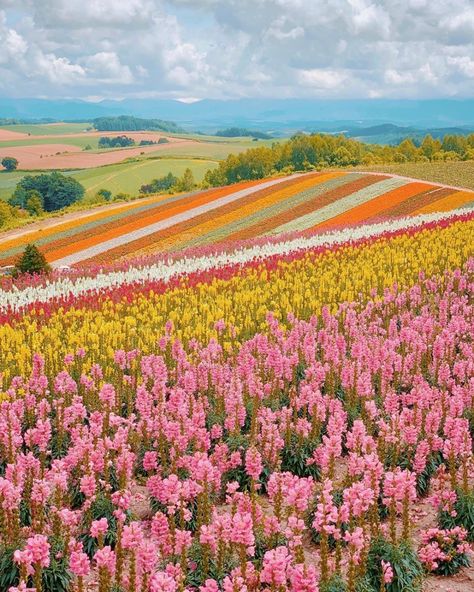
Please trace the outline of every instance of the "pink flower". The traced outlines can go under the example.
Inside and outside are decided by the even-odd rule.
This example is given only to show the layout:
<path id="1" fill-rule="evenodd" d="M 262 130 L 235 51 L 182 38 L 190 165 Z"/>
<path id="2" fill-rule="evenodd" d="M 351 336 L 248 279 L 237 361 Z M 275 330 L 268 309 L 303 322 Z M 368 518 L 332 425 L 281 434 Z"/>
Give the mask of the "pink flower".
<path id="1" fill-rule="evenodd" d="M 286 584 L 287 576 L 286 571 L 291 561 L 291 557 L 286 547 L 281 546 L 266 552 L 263 559 L 263 566 L 260 577 L 262 583 L 270 584 L 272 587 L 277 588 Z"/>
<path id="2" fill-rule="evenodd" d="M 25 582 L 21 582 L 18 587 L 10 587 L 7 592 L 36 592 L 36 588 L 29 588 Z"/>
<path id="3" fill-rule="evenodd" d="M 303 564 L 298 564 L 294 566 L 290 565 L 287 571 L 289 575 L 290 585 L 290 592 L 318 592 L 319 590 L 316 568 L 312 565 L 307 566 Z"/>
<path id="4" fill-rule="evenodd" d="M 105 569 L 111 577 L 114 574 L 115 570 L 116 557 L 110 546 L 106 546 L 102 549 L 97 550 L 94 556 L 94 560 L 96 565 L 99 569 Z"/>
<path id="5" fill-rule="evenodd" d="M 175 592 L 178 590 L 178 586 L 175 580 L 171 576 L 164 572 L 160 571 L 155 573 L 152 577 L 150 581 L 150 592 Z"/>
<path id="6" fill-rule="evenodd" d="M 80 480 L 80 490 L 86 498 L 90 498 L 95 494 L 96 490 L 96 481 L 93 475 L 84 475 Z"/>
<path id="7" fill-rule="evenodd" d="M 104 403 L 110 408 L 114 406 L 116 398 L 115 388 L 109 383 L 104 384 L 99 393 L 99 399 Z"/>
<path id="8" fill-rule="evenodd" d="M 90 532 L 91 537 L 96 538 L 100 536 L 104 536 L 107 532 L 108 528 L 108 522 L 106 517 L 96 520 L 91 523 Z"/>
<path id="9" fill-rule="evenodd" d="M 217 582 L 213 579 L 207 579 L 204 584 L 204 585 L 200 586 L 199 591 L 200 592 L 219 592 L 219 588 Z"/>
<path id="10" fill-rule="evenodd" d="M 141 543 L 138 549 L 138 564 L 139 568 L 142 573 L 149 573 L 153 571 L 156 565 L 158 555 L 157 548 L 154 543 L 145 540 L 141 542 Z"/>
<path id="11" fill-rule="evenodd" d="M 50 550 L 50 545 L 46 536 L 38 534 L 27 539 L 25 549 L 30 556 L 33 564 L 38 564 L 44 568 L 49 566 L 50 562 L 50 558 L 49 554 Z"/>
<path id="12" fill-rule="evenodd" d="M 179 555 L 187 550 L 191 546 L 192 540 L 192 536 L 190 531 L 184 530 L 178 530 L 178 528 L 175 532 L 175 555 Z"/>
<path id="13" fill-rule="evenodd" d="M 130 505 L 132 498 L 131 494 L 127 491 L 117 491 L 112 494 L 111 499 L 114 505 L 124 511 L 128 509 Z"/>
<path id="14" fill-rule="evenodd" d="M 245 460 L 245 465 L 246 471 L 250 477 L 256 481 L 258 480 L 263 469 L 262 458 L 256 447 L 252 447 L 247 450 Z"/>
<path id="15" fill-rule="evenodd" d="M 387 562 L 383 560 L 381 561 L 383 580 L 385 584 L 387 584 L 391 583 L 393 579 L 394 575 L 394 573 L 391 565 L 390 562 Z"/>
<path id="16" fill-rule="evenodd" d="M 236 512 L 232 519 L 232 529 L 230 535 L 232 542 L 243 545 L 247 548 L 249 555 L 253 556 L 254 552 L 255 539 L 253 531 L 253 523 L 251 514 L 247 512 L 244 513 Z"/>
<path id="17" fill-rule="evenodd" d="M 143 466 L 144 470 L 148 472 L 154 470 L 156 470 L 158 466 L 157 459 L 157 453 L 154 451 L 148 451 L 144 453 L 143 462 Z"/>
<path id="18" fill-rule="evenodd" d="M 84 577 L 88 575 L 90 571 L 90 561 L 86 553 L 82 552 L 73 551 L 70 556 L 69 561 L 69 568 L 72 572 L 74 574 L 79 577 Z"/>
<path id="19" fill-rule="evenodd" d="M 34 571 L 32 567 L 33 559 L 30 553 L 26 550 L 15 550 L 13 554 L 13 559 L 16 564 L 25 566 L 28 573 L 32 574 Z"/>
<path id="20" fill-rule="evenodd" d="M 138 522 L 131 522 L 130 524 L 123 527 L 122 538 L 122 544 L 124 549 L 135 550 L 139 548 L 142 543 L 143 539 L 143 532 L 141 527 Z"/>

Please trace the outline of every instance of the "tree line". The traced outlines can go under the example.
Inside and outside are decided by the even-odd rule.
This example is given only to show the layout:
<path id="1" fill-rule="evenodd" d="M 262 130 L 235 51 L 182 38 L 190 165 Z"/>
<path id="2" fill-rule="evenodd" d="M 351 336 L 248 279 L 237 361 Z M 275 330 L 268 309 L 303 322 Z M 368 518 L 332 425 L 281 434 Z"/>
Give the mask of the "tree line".
<path id="1" fill-rule="evenodd" d="M 137 145 L 134 139 L 125 135 L 121 135 L 113 137 L 106 136 L 100 137 L 98 143 L 98 148 L 120 148 L 133 146 Z M 160 144 L 169 143 L 168 139 L 164 137 L 160 137 L 157 141 L 153 140 L 141 140 L 138 145 L 141 146 L 147 146 Z"/>
<path id="2" fill-rule="evenodd" d="M 272 175 L 334 167 L 344 167 L 360 165 L 370 167 L 376 164 L 460 160 L 474 160 L 474 134 L 466 136 L 446 135 L 442 141 L 427 135 L 419 144 L 410 139 L 405 139 L 397 146 L 371 145 L 339 135 L 318 134 L 308 135 L 298 134 L 289 140 L 249 149 L 243 153 L 230 155 L 215 168 L 207 171 L 200 187 L 204 188 L 232 184 L 242 180 L 261 179 Z M 20 180 L 8 202 L 0 201 L 0 227 L 7 225 L 13 219 L 27 215 L 35 216 L 62 209 L 84 199 L 85 188 L 72 177 L 56 172 L 33 175 L 27 175 Z M 140 194 L 188 192 L 199 188 L 189 167 L 180 178 L 171 173 L 140 186 Z M 95 197 L 97 204 L 113 200 L 127 200 L 133 197 L 122 193 L 113 196 L 110 190 L 100 188 Z M 15 170 L 19 163 L 13 157 L 4 157 L 1 163 L 7 172 Z"/>
<path id="3" fill-rule="evenodd" d="M 183 131 L 173 122 L 157 119 L 146 119 L 123 115 L 122 116 L 112 117 L 100 117 L 93 120 L 92 123 L 97 131 L 137 131 L 154 130 L 178 133 Z"/>
<path id="4" fill-rule="evenodd" d="M 169 193 L 188 192 L 198 187 L 195 181 L 194 176 L 190 168 L 187 168 L 181 177 L 177 177 L 170 172 L 166 175 L 162 177 L 154 179 L 149 183 L 141 185 L 139 193 L 142 195 L 169 192 Z"/>
<path id="5" fill-rule="evenodd" d="M 113 137 L 100 137 L 98 143 L 98 148 L 108 148 L 125 147 L 134 146 L 135 142 L 133 138 L 128 137 L 124 135 Z"/>
<path id="6" fill-rule="evenodd" d="M 275 174 L 335 167 L 344 167 L 362 165 L 369 167 L 378 164 L 413 162 L 469 160 L 474 159 L 474 133 L 467 136 L 447 135 L 442 141 L 427 135 L 419 144 L 408 138 L 396 146 L 368 144 L 340 135 L 318 134 L 307 135 L 297 134 L 287 141 L 249 149 L 239 154 L 231 154 L 214 169 L 207 171 L 203 183 L 203 187 L 218 186 L 235 183 L 242 180 L 259 179 Z"/>
<path id="7" fill-rule="evenodd" d="M 215 134 L 215 136 L 220 137 L 251 137 L 255 139 L 269 140 L 273 138 L 269 133 L 254 130 L 250 130 L 246 128 L 232 127 L 221 130 L 218 130 Z"/>

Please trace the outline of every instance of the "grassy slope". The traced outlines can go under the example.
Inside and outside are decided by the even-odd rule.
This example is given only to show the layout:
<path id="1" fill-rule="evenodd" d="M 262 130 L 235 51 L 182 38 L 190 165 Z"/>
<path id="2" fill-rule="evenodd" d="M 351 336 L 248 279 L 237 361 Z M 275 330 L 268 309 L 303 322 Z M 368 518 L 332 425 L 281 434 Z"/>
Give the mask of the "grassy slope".
<path id="1" fill-rule="evenodd" d="M 462 187 L 469 189 L 474 190 L 474 161 L 465 161 L 461 162 L 406 163 L 401 164 L 375 165 L 364 167 L 357 167 L 357 169 L 378 172 L 386 172 L 392 174 L 397 174 L 433 182 Z"/>
<path id="2" fill-rule="evenodd" d="M 76 179 L 84 185 L 88 194 L 94 194 L 101 188 L 110 189 L 113 193 L 122 192 L 136 195 L 141 185 L 157 177 L 163 176 L 171 170 L 176 176 L 182 175 L 185 169 L 189 167 L 192 171 L 197 182 L 201 181 L 206 171 L 216 165 L 215 161 L 210 160 L 165 158 L 165 159 L 140 159 L 135 161 L 80 171 L 73 174 Z"/>
<path id="3" fill-rule="evenodd" d="M 256 145 L 247 139 L 240 139 L 237 141 L 230 140 L 226 142 L 220 141 L 214 142 L 198 136 L 174 136 L 200 141 L 200 147 L 193 146 L 191 153 L 189 147 L 171 145 L 165 149 L 160 148 L 159 153 L 179 153 L 186 151 L 192 156 L 213 156 L 216 158 L 224 158 L 231 152 L 240 152 Z M 50 139 L 36 138 L 33 135 L 28 138 L 17 140 L 10 140 L 0 141 L 0 148 L 38 145 L 47 144 L 64 144 L 83 148 L 89 144 L 95 152 L 98 148 L 99 137 L 89 136 L 85 135 L 79 137 L 57 136 Z M 258 145 L 264 145 L 269 143 L 266 140 Z M 111 150 L 116 150 L 119 148 L 114 148 Z M 117 131 L 117 135 L 121 134 Z"/>
<path id="4" fill-rule="evenodd" d="M 101 188 L 110 189 L 113 193 L 122 192 L 136 194 L 142 184 L 149 182 L 154 178 L 165 175 L 170 171 L 179 177 L 187 167 L 191 168 L 197 181 L 201 181 L 206 171 L 216 165 L 218 161 L 224 159 L 231 153 L 239 153 L 253 146 L 266 143 L 253 142 L 247 139 L 233 139 L 227 142 L 221 141 L 214 142 L 202 141 L 197 145 L 175 145 L 171 144 L 154 152 L 147 153 L 145 157 L 122 163 L 67 173 L 78 179 L 85 187 L 89 195 L 94 193 Z M 3 171 L 0 174 L 0 199 L 8 199 L 18 182 L 26 174 L 21 172 L 7 173 Z M 96 150 L 98 138 L 89 137 L 69 138 L 57 137 L 50 142 L 78 145 L 82 147 L 89 143 Z M 49 143 L 45 140 L 32 139 L 0 143 L 1 146 L 27 145 Z M 124 158 L 126 158 L 126 149 L 124 149 Z"/>
<path id="5" fill-rule="evenodd" d="M 193 171 L 196 181 L 200 182 L 208 169 L 217 165 L 216 161 L 204 159 L 181 158 L 177 159 L 169 158 L 158 159 L 139 159 L 129 162 L 90 169 L 64 173 L 75 177 L 86 189 L 86 195 L 94 195 L 99 189 L 104 188 L 108 189 L 114 193 L 123 192 L 136 195 L 141 185 L 157 177 L 163 176 L 171 171 L 177 176 L 182 175 L 185 169 L 189 167 Z M 0 199 L 8 199 L 17 184 L 24 174 L 20 172 L 8 173 L 0 171 Z"/>
<path id="6" fill-rule="evenodd" d="M 89 128 L 90 128 L 90 124 L 86 123 L 60 123 L 56 124 L 20 124 L 16 125 L 0 126 L 4 129 L 14 132 L 29 133 L 33 136 L 36 135 L 56 135 L 72 133 L 80 133 Z"/>
<path id="7" fill-rule="evenodd" d="M 30 136 L 29 138 L 18 140 L 0 141 L 0 147 L 13 147 L 38 145 L 49 144 L 64 144 L 83 148 L 87 145 L 89 145 L 94 149 L 98 149 L 98 145 L 99 137 L 84 136 L 82 137 L 54 136 L 49 139 L 37 138 Z"/>

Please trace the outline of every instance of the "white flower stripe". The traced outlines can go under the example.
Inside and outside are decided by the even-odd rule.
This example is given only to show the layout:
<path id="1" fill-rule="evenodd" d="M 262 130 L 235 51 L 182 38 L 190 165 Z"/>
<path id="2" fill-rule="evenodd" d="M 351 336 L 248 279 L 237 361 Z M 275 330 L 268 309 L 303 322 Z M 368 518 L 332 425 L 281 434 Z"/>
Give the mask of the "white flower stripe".
<path id="1" fill-rule="evenodd" d="M 234 264 L 242 265 L 276 255 L 287 255 L 293 252 L 324 246 L 330 246 L 366 238 L 374 237 L 388 232 L 419 227 L 425 224 L 449 219 L 473 213 L 474 209 L 460 209 L 453 212 L 429 214 L 405 218 L 369 225 L 348 228 L 341 231 L 318 234 L 308 237 L 301 237 L 240 248 L 235 251 L 197 257 L 184 257 L 180 259 L 167 259 L 142 267 L 133 267 L 126 270 L 100 273 L 93 277 L 80 277 L 73 278 L 63 277 L 39 286 L 30 286 L 20 290 L 14 286 L 11 290 L 0 290 L 0 310 L 5 312 L 9 310 L 18 311 L 34 303 L 44 303 L 58 298 L 75 297 L 87 292 L 100 293 L 118 286 L 138 284 L 143 285 L 151 281 L 168 281 L 174 276 L 206 271 Z"/>
<path id="2" fill-rule="evenodd" d="M 194 217 L 211 211 L 256 192 L 281 183 L 301 175 L 290 175 L 292 176 L 278 178 L 243 189 L 202 205 L 193 208 L 160 221 L 95 245 L 59 259 L 53 262 L 54 267 L 62 265 L 73 265 L 79 262 L 96 256 L 115 248 L 145 237 L 190 219 Z"/>
<path id="3" fill-rule="evenodd" d="M 396 178 L 389 178 L 359 190 L 328 205 L 303 216 L 294 219 L 269 231 L 266 235 L 272 235 L 305 230 L 347 211 L 387 192 L 391 190 L 402 186 L 408 184 L 407 180 Z"/>

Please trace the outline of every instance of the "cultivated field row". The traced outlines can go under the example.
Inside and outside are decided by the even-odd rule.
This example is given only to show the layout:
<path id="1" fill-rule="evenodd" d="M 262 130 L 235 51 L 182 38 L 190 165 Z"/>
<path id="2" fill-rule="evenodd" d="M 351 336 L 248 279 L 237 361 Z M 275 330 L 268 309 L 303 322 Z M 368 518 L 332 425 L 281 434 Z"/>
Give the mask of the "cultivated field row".
<path id="1" fill-rule="evenodd" d="M 161 196 L 91 213 L 76 220 L 70 220 L 34 231 L 26 230 L 0 241 L 0 265 L 12 263 L 28 242 L 35 242 L 54 266 L 99 262 L 109 262 L 132 256 L 139 256 L 157 252 L 176 252 L 185 249 L 298 232 L 308 233 L 321 232 L 363 224 L 370 224 L 401 217 L 449 211 L 474 205 L 474 193 L 404 178 L 378 174 L 336 171 L 332 172 L 295 175 L 264 181 L 245 182 L 235 185 L 183 195 Z"/>

